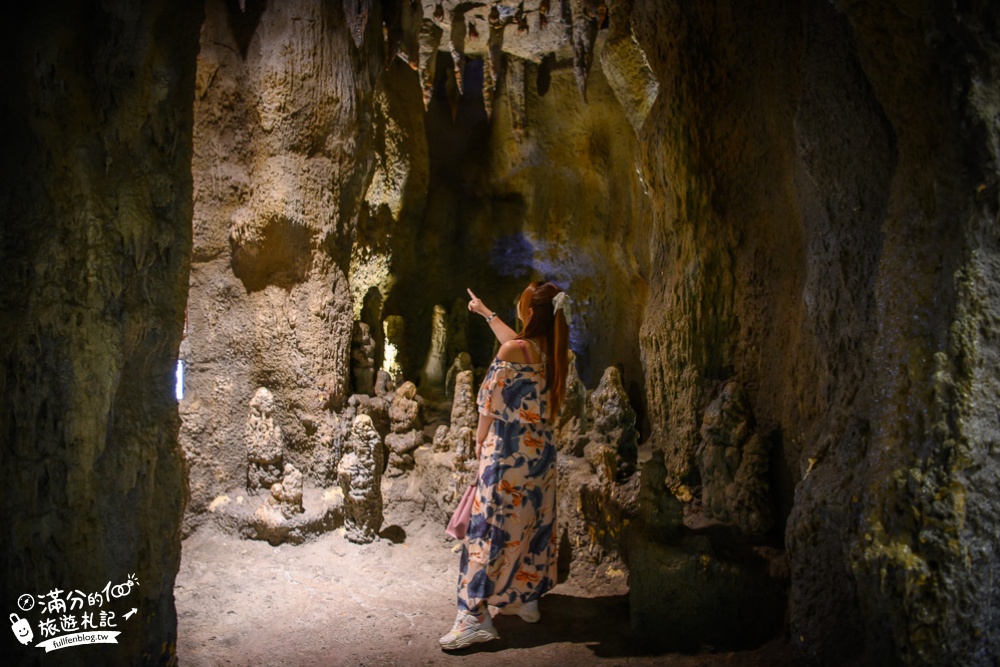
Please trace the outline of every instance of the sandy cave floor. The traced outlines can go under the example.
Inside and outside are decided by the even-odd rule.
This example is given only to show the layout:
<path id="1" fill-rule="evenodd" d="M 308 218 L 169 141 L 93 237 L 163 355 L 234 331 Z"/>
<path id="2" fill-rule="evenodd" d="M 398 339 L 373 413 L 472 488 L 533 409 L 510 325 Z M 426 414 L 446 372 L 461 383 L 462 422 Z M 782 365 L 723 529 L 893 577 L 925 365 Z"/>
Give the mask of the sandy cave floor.
<path id="1" fill-rule="evenodd" d="M 235 666 L 272 666 L 455 665 L 472 657 L 489 659 L 492 664 L 543 665 L 661 665 L 692 667 L 716 665 L 773 667 L 796 664 L 788 642 L 780 639 L 754 651 L 694 655 L 649 653 L 629 640 L 628 604 L 623 582 L 612 582 L 595 596 L 592 581 L 585 587 L 571 576 L 541 600 L 542 622 L 532 626 L 511 615 L 494 619 L 501 639 L 452 653 L 441 652 L 436 640 L 449 629 L 455 615 L 454 588 L 459 558 L 441 527 L 418 518 L 401 529 L 387 512 L 383 537 L 368 546 L 349 543 L 339 530 L 301 545 L 272 547 L 265 542 L 236 539 L 205 525 L 183 542 L 182 561 L 175 588 L 178 623 L 177 656 L 182 667 Z"/>

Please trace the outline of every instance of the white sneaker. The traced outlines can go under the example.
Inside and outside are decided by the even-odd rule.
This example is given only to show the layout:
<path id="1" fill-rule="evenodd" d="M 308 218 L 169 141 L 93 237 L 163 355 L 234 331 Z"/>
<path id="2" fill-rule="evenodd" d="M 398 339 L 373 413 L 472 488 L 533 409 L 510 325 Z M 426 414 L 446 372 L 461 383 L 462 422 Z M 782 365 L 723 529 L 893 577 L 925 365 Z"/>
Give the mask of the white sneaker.
<path id="1" fill-rule="evenodd" d="M 520 604 L 516 603 L 509 604 L 503 607 L 499 608 L 499 613 L 505 615 L 517 615 L 524 621 L 528 623 L 535 623 L 539 622 L 541 618 L 537 599 L 529 602 Z"/>
<path id="2" fill-rule="evenodd" d="M 438 640 L 443 650 L 454 650 L 464 648 L 472 644 L 483 642 L 499 638 L 499 634 L 493 625 L 491 617 L 488 613 L 484 613 L 484 618 L 480 622 L 475 616 L 464 611 L 459 611 L 452 629 Z"/>

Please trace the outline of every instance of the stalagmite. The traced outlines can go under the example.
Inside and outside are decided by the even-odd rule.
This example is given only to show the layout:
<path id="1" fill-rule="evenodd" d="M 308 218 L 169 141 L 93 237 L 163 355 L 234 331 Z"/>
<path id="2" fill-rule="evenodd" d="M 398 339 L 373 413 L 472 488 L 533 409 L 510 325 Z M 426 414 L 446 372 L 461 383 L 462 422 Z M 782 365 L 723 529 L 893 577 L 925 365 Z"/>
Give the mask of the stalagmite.
<path id="1" fill-rule="evenodd" d="M 702 484 L 702 502 L 708 517 L 736 525 L 746 536 L 760 538 L 773 526 L 773 513 L 768 476 L 769 454 L 766 440 L 755 431 L 753 417 L 744 391 L 737 383 L 731 381 L 725 385 L 719 395 L 704 412 L 701 429 L 702 443 L 698 453 Z"/>
<path id="2" fill-rule="evenodd" d="M 303 481 L 302 474 L 291 463 L 285 463 L 281 482 L 273 484 L 270 489 L 272 502 L 278 506 L 284 516 L 289 517 L 304 511 L 302 501 Z"/>
<path id="3" fill-rule="evenodd" d="M 459 373 L 463 371 L 472 371 L 472 363 L 470 355 L 466 352 L 460 352 L 455 358 L 446 375 L 445 388 L 445 395 L 450 398 L 454 396 L 456 378 Z"/>
<path id="4" fill-rule="evenodd" d="M 585 436 L 588 430 L 587 409 L 587 391 L 578 374 L 576 366 L 576 357 L 571 350 L 566 385 L 566 391 L 556 428 L 556 437 L 557 447 L 562 451 L 578 456 L 582 456 L 587 440 Z"/>
<path id="5" fill-rule="evenodd" d="M 599 385 L 590 398 L 591 411 L 593 415 L 593 431 L 592 436 L 595 440 L 602 440 L 609 445 L 616 459 L 614 466 L 616 479 L 622 480 L 635 471 L 637 450 L 636 414 L 623 387 L 620 372 L 616 367 L 610 367 L 605 370 Z"/>
<path id="6" fill-rule="evenodd" d="M 416 393 L 416 386 L 411 382 L 406 382 L 399 387 L 391 398 L 391 404 L 389 408 L 389 419 L 392 432 L 401 433 L 422 428 L 421 406 Z"/>
<path id="7" fill-rule="evenodd" d="M 445 431 L 436 433 L 434 441 L 436 449 L 455 452 L 459 460 L 463 461 L 473 458 L 475 453 L 475 432 L 478 420 L 478 412 L 473 387 L 473 374 L 471 370 L 460 371 L 456 376 L 454 398 L 451 411 L 450 424 Z"/>
<path id="8" fill-rule="evenodd" d="M 367 543 L 375 540 L 383 522 L 383 505 L 381 487 L 384 454 L 381 440 L 368 415 L 358 415 L 354 421 L 348 443 L 347 451 L 338 466 L 338 480 L 344 495 L 344 523 L 347 540 L 358 543 Z"/>
<path id="9" fill-rule="evenodd" d="M 268 389 L 260 386 L 250 402 L 250 411 L 244 432 L 248 464 L 247 479 L 247 486 L 252 492 L 262 487 L 267 488 L 281 480 L 284 441 L 280 426 L 274 422 L 274 397 Z"/>
<path id="10" fill-rule="evenodd" d="M 443 389 L 447 335 L 446 318 L 446 310 L 441 305 L 435 305 L 433 310 L 430 349 L 422 372 L 421 387 Z"/>
<path id="11" fill-rule="evenodd" d="M 351 347 L 351 367 L 354 383 L 354 392 L 359 394 L 374 395 L 375 391 L 374 383 L 375 367 L 375 342 L 369 332 L 368 324 L 356 320 L 354 324 Z"/>

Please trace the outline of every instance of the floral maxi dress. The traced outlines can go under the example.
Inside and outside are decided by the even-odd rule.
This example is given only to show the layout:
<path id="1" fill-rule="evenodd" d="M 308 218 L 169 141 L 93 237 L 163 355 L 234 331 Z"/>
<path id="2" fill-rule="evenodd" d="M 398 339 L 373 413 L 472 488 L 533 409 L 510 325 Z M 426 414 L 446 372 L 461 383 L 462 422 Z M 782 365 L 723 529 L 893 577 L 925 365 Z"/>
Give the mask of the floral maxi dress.
<path id="1" fill-rule="evenodd" d="M 548 420 L 548 391 L 543 364 L 524 364 L 494 359 L 479 392 L 477 402 L 480 414 L 494 418 L 483 445 L 477 479 L 477 491 L 461 557 L 458 590 L 458 609 L 478 614 L 483 612 L 486 604 L 499 607 L 536 600 L 554 585 L 556 541 L 556 450 L 551 426 Z"/>

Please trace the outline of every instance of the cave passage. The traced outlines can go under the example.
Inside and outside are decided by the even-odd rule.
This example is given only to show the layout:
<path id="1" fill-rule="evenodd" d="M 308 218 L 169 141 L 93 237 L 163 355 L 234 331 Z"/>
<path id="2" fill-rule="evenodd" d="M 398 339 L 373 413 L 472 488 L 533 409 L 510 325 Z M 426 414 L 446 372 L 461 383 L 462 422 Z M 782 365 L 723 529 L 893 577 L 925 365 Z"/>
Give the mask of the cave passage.
<path id="1" fill-rule="evenodd" d="M 446 664 L 436 640 L 454 619 L 459 546 L 442 531 L 464 488 L 476 478 L 477 392 L 496 347 L 487 324 L 467 309 L 469 287 L 512 326 L 515 298 L 531 279 L 556 280 L 572 298 L 571 365 L 563 409 L 553 424 L 557 455 L 558 584 L 540 601 L 541 623 L 497 616 L 500 638 L 470 650 L 475 659 L 603 665 L 992 665 L 1000 660 L 997 583 L 1000 371 L 1000 114 L 1000 5 L 984 2 L 927 2 L 498 0 L 56 1 L 12 6 L 0 24 L 0 120 L 7 144 L 0 156 L 0 504 L 0 592 L 14 627 L 4 651 L 25 665 Z"/>

